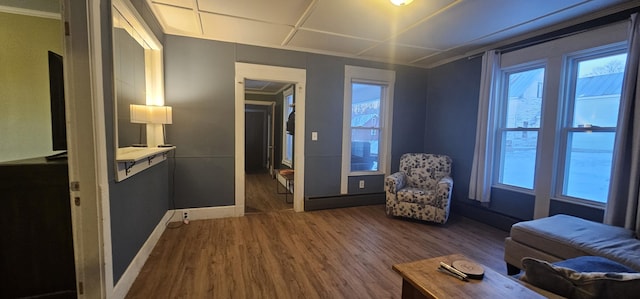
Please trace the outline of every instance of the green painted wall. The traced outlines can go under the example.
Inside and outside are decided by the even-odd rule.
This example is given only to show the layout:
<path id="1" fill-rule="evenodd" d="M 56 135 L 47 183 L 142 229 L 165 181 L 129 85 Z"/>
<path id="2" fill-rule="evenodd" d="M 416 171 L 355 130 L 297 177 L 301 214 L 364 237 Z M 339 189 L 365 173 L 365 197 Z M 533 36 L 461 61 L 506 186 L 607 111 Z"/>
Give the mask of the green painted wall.
<path id="1" fill-rule="evenodd" d="M 52 154 L 49 94 L 48 63 L 47 50 L 63 55 L 63 43 L 60 20 L 5 13 L 0 13 L 0 162 L 50 155 Z"/>

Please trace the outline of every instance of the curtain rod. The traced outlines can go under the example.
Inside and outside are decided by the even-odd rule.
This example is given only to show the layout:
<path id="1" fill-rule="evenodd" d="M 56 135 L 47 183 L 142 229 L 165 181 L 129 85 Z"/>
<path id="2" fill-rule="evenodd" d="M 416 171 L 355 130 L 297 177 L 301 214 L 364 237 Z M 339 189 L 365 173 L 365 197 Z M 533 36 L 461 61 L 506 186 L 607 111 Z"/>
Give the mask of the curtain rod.
<path id="1" fill-rule="evenodd" d="M 638 11 L 637 8 L 632 11 L 628 10 L 622 11 L 618 13 L 601 18 L 574 25 L 543 34 L 516 42 L 500 47 L 496 47 L 494 50 L 501 53 L 506 53 L 548 42 L 567 37 L 613 25 L 617 23 L 628 22 L 629 16 Z M 591 26 L 562 34 L 552 34 L 555 32 L 561 31 L 576 26 L 581 26 L 592 22 L 596 22 L 604 18 L 611 17 L 619 14 L 623 14 L 627 15 L 625 18 L 603 24 Z M 471 55 L 466 58 L 473 59 L 481 56 L 487 51 L 482 51 L 482 52 Z M 552 36 L 544 37 L 546 35 L 550 35 Z M 527 40 L 532 40 L 528 42 Z"/>

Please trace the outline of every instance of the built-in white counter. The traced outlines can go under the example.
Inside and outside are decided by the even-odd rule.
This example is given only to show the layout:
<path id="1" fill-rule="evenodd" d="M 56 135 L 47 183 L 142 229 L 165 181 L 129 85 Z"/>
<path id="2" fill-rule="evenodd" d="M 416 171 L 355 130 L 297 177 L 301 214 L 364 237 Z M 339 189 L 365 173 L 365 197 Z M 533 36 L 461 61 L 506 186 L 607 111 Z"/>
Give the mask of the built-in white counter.
<path id="1" fill-rule="evenodd" d="M 116 176 L 117 181 L 122 181 L 154 165 L 166 160 L 169 152 L 175 149 L 175 145 L 170 147 L 130 147 L 118 148 L 116 152 L 117 173 Z"/>

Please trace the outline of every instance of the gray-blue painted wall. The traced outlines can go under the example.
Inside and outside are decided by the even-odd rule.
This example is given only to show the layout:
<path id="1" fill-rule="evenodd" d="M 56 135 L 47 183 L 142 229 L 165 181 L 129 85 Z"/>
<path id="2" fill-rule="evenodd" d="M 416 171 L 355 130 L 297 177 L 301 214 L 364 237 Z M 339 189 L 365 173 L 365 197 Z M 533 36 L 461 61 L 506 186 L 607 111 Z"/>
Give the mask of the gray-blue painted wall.
<path id="1" fill-rule="evenodd" d="M 108 17 L 102 18 L 102 22 L 103 74 L 103 78 L 107 157 L 109 185 L 109 191 L 113 273 L 114 284 L 118 282 L 124 272 L 169 208 L 169 163 L 163 162 L 121 182 L 115 182 L 115 164 L 114 115 L 115 111 L 114 94 L 114 74 L 112 54 L 112 40 L 111 1 L 105 1 L 101 3 L 101 15 Z M 160 40 L 164 39 L 162 32 L 147 6 L 140 0 L 135 0 L 134 5 Z"/>
<path id="2" fill-rule="evenodd" d="M 174 123 L 166 128 L 169 141 L 176 146 L 176 208 L 208 207 L 234 205 L 234 140 L 235 62 L 241 62 L 306 69 L 307 75 L 306 89 L 305 172 L 305 197 L 336 195 L 340 194 L 342 119 L 345 64 L 396 70 L 397 75 L 394 100 L 393 149 L 393 159 L 397 160 L 402 153 L 412 151 L 422 151 L 424 134 L 424 112 L 426 107 L 427 71 L 423 69 L 385 64 L 323 55 L 167 35 L 164 42 L 165 60 L 165 95 L 167 105 L 173 106 Z M 382 176 L 364 177 L 366 189 L 349 188 L 351 193 L 383 192 Z M 313 130 L 319 133 L 319 141 L 311 141 L 310 135 Z M 394 161 L 393 167 L 397 168 L 398 163 Z"/>

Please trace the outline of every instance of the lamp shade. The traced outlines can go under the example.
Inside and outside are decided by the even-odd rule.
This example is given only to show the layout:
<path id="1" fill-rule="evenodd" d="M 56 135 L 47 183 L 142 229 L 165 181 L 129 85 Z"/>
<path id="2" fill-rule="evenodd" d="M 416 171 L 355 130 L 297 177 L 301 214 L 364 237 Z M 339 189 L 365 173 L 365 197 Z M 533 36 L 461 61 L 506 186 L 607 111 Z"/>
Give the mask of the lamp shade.
<path id="1" fill-rule="evenodd" d="M 150 123 L 157 124 L 172 124 L 172 107 L 168 106 L 147 106 L 151 108 L 150 111 Z"/>
<path id="2" fill-rule="evenodd" d="M 150 123 L 150 113 L 148 107 L 150 106 L 142 105 L 131 104 L 130 107 L 130 122 L 133 123 L 144 123 L 142 124 Z"/>
<path id="3" fill-rule="evenodd" d="M 172 107 L 168 106 L 139 105 L 131 104 L 130 107 L 130 119 L 131 123 L 158 124 L 172 124 Z"/>

